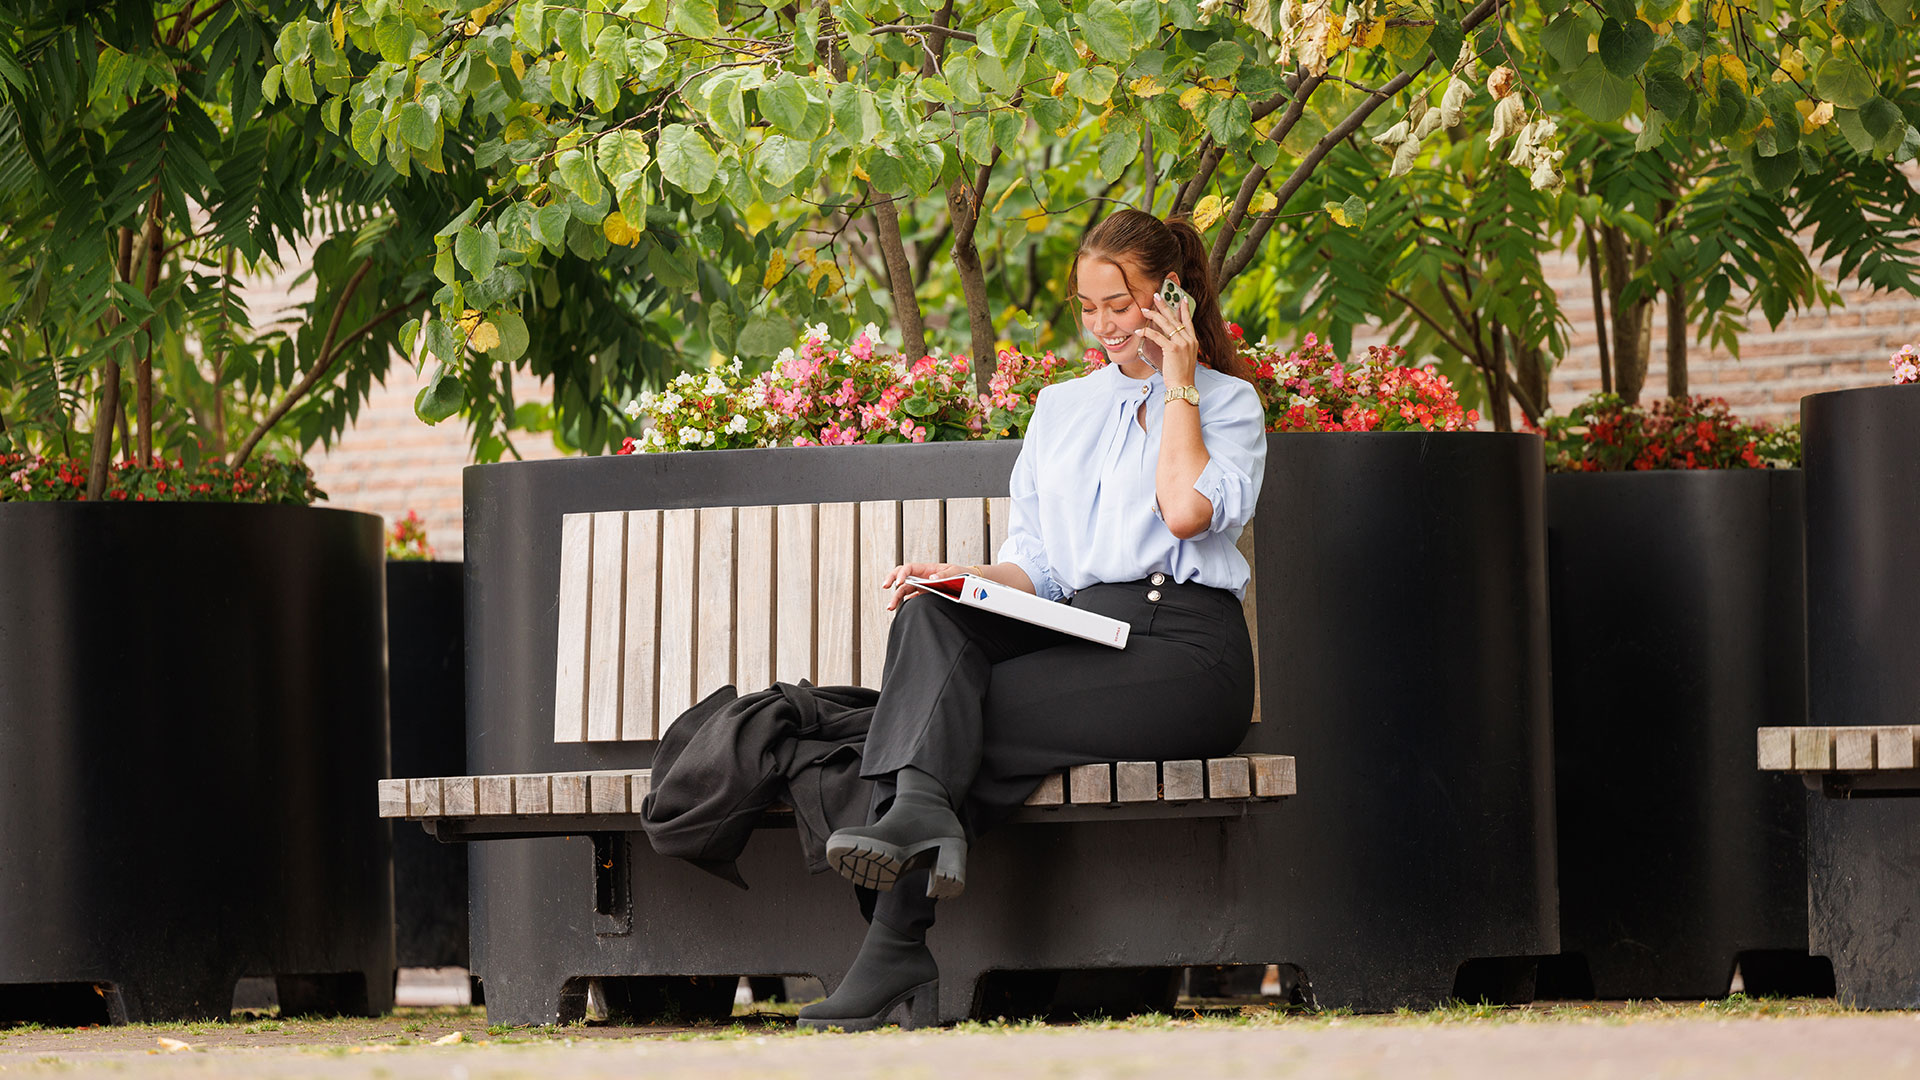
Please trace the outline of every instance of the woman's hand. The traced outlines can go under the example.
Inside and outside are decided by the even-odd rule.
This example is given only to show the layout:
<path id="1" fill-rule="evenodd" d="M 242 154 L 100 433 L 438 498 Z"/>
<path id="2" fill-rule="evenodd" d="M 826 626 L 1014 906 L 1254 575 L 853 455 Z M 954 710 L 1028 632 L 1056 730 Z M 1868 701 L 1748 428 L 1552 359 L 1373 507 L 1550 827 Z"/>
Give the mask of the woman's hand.
<path id="1" fill-rule="evenodd" d="M 1197 335 L 1194 330 L 1188 303 L 1182 301 L 1177 309 L 1168 307 L 1157 291 L 1152 295 L 1152 307 L 1141 310 L 1156 326 L 1142 327 L 1134 332 L 1157 343 L 1162 351 L 1161 376 L 1168 387 L 1193 385 L 1198 353 Z"/>
<path id="2" fill-rule="evenodd" d="M 886 609 L 892 611 L 907 597 L 918 594 L 921 590 L 907 583 L 907 577 L 936 579 L 963 576 L 975 572 L 972 567 L 946 563 L 916 563 L 897 565 L 886 577 L 879 587 L 893 590 Z"/>

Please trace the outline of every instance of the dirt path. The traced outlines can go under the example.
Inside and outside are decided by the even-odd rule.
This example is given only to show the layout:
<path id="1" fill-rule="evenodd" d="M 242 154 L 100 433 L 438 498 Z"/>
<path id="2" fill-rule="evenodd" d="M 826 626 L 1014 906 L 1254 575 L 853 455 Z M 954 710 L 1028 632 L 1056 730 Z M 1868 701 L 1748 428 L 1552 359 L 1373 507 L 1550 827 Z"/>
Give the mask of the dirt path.
<path id="1" fill-rule="evenodd" d="M 1709 1076 L 1763 1078 L 1920 1076 L 1920 1014 L 1843 1014 L 1829 1006 L 1746 1008 L 1612 1005 L 1488 1011 L 1461 1010 L 1396 1017 L 1305 1017 L 1227 1010 L 1197 1018 L 1063 1026 L 971 1025 L 948 1031 L 851 1035 L 795 1035 L 785 1016 L 749 1017 L 727 1029 L 587 1027 L 489 1032 L 478 1010 L 421 1010 L 376 1020 L 243 1022 L 86 1029 L 0 1031 L 0 1075 L 237 1078 L 379 1077 L 383 1080 L 551 1080 L 598 1077 L 657 1080 L 787 1077 L 832 1080 L 972 1076 L 1047 1078 L 1112 1077 L 1524 1077 L 1615 1078 Z M 434 1045 L 457 1032 L 460 1042 Z"/>

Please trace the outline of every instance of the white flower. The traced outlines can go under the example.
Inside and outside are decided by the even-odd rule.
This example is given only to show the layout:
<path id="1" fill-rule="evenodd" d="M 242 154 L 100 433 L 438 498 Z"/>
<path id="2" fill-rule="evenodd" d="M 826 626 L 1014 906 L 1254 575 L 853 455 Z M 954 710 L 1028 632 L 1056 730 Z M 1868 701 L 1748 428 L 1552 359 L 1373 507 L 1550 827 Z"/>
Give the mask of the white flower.
<path id="1" fill-rule="evenodd" d="M 683 445 L 697 445 L 699 442 L 699 433 L 690 427 L 684 427 L 679 430 L 678 435 L 678 442 Z"/>
<path id="2" fill-rule="evenodd" d="M 735 375 L 739 375 L 743 369 L 743 361 L 737 354 L 732 359 L 728 367 L 728 371 Z"/>
<path id="3" fill-rule="evenodd" d="M 807 340 L 824 341 L 830 336 L 829 327 L 824 323 L 808 325 L 804 335 Z"/>
<path id="4" fill-rule="evenodd" d="M 678 409 L 684 401 L 679 394 L 673 391 L 667 391 L 658 398 L 658 404 L 663 411 L 670 412 Z"/>
<path id="5" fill-rule="evenodd" d="M 792 347 L 782 348 L 776 359 L 776 363 L 783 366 L 796 358 L 795 350 Z"/>
<path id="6" fill-rule="evenodd" d="M 710 374 L 704 384 L 702 392 L 711 397 L 715 397 L 724 394 L 726 388 L 722 380 L 716 375 Z"/>
<path id="7" fill-rule="evenodd" d="M 629 419 L 638 419 L 642 411 L 642 407 L 641 403 L 637 398 L 628 402 L 622 410 Z"/>
<path id="8" fill-rule="evenodd" d="M 748 425 L 748 418 L 743 414 L 737 414 L 728 422 L 727 429 L 730 433 L 737 434 L 742 434 L 746 432 Z"/>
<path id="9" fill-rule="evenodd" d="M 715 433 L 711 428 L 702 433 L 700 440 L 700 445 L 705 446 L 711 446 L 715 441 Z"/>

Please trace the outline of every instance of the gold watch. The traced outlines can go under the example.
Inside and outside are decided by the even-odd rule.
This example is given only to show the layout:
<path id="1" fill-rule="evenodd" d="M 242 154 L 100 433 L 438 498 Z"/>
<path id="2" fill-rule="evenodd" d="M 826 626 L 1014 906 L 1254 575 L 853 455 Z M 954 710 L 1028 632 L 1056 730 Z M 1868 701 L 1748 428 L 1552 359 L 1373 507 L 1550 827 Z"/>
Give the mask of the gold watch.
<path id="1" fill-rule="evenodd" d="M 1177 400 L 1183 400 L 1193 405 L 1197 408 L 1199 404 L 1199 395 L 1196 386 L 1189 385 L 1175 387 L 1171 386 L 1166 387 L 1163 398 L 1163 404 L 1171 403 Z"/>

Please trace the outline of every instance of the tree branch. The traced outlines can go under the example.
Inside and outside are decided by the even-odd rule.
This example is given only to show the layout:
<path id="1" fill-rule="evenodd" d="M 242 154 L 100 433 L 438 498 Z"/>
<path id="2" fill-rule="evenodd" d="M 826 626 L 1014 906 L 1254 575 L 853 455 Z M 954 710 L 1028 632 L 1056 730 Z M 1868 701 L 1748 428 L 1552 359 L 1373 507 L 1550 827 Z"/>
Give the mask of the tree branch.
<path id="1" fill-rule="evenodd" d="M 403 312 L 426 297 L 426 293 L 420 293 L 384 310 L 335 343 L 335 337 L 347 306 L 372 266 L 373 258 L 368 256 L 343 287 L 314 365 L 296 386 L 275 405 L 243 442 L 234 459 L 233 466 L 236 470 L 244 465 L 259 442 L 275 424 L 327 374 L 337 356 L 350 345 L 393 317 Z"/>
<path id="2" fill-rule="evenodd" d="M 1256 163 L 1244 178 L 1231 209 L 1225 217 L 1210 254 L 1211 269 L 1217 282 L 1228 249 L 1246 215 L 1251 202 L 1269 171 Z M 1307 101 L 1323 80 L 1321 76 L 1307 76 L 1300 84 L 1286 111 L 1270 129 L 1266 137 L 1276 145 L 1283 141 L 1302 117 Z"/>

